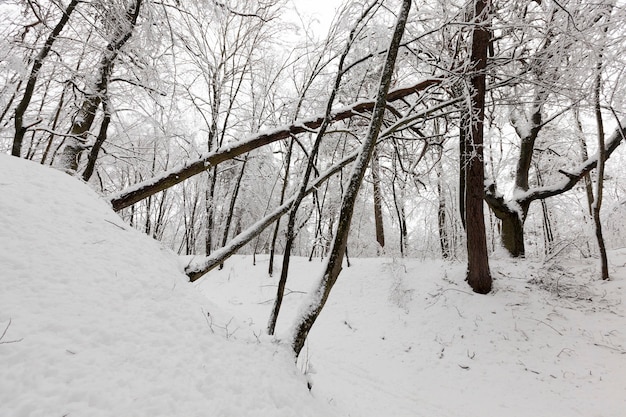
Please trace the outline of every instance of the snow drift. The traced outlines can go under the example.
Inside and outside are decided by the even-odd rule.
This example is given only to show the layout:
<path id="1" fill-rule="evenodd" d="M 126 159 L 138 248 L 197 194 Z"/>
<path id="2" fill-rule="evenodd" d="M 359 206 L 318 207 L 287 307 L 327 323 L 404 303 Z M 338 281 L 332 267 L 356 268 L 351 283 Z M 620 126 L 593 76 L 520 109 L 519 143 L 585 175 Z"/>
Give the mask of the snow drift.
<path id="1" fill-rule="evenodd" d="M 63 173 L 16 158 L 0 155 L 0 336 L 0 416 L 295 416 L 332 416 L 332 410 L 311 395 L 287 348 L 263 338 L 238 340 L 231 336 L 235 326 L 221 310 L 197 293 L 184 274 L 176 256 L 156 242 L 129 227 L 87 186 Z"/>

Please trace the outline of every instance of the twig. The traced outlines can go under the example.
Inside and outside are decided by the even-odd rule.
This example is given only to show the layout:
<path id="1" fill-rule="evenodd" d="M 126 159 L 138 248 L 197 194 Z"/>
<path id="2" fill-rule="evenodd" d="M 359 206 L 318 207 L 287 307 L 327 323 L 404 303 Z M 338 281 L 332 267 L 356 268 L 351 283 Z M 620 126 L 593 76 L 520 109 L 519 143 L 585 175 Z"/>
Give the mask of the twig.
<path id="1" fill-rule="evenodd" d="M 122 230 L 126 231 L 126 229 L 124 227 L 120 226 L 113 222 L 106 219 L 103 220 L 121 229 Z"/>
<path id="2" fill-rule="evenodd" d="M 22 338 L 21 338 L 17 340 L 6 341 L 2 341 L 2 340 L 5 336 L 12 322 L 12 320 L 10 317 L 8 323 L 0 337 L 0 344 L 7 344 L 20 342 L 24 339 Z"/>
<path id="3" fill-rule="evenodd" d="M 555 332 L 561 336 L 563 336 L 563 334 L 559 331 L 549 324 L 541 320 L 536 319 L 532 318 L 530 319 L 533 320 L 543 324 L 549 327 L 555 331 Z"/>
<path id="4" fill-rule="evenodd" d="M 212 322 L 209 322 L 210 313 L 205 312 L 203 308 L 201 307 L 202 314 L 204 317 L 210 330 L 214 334 L 215 332 L 212 326 Z"/>
<path id="5" fill-rule="evenodd" d="M 617 351 L 618 352 L 621 354 L 626 354 L 626 351 L 621 349 L 606 345 L 597 343 L 594 343 L 595 346 L 602 347 Z"/>

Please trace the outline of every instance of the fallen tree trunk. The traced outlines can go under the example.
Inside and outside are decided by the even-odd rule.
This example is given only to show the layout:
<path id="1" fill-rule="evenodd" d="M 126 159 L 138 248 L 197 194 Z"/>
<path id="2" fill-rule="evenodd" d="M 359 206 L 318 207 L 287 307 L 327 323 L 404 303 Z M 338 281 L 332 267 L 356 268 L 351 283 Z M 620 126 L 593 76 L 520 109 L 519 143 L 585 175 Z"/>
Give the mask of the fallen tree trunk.
<path id="1" fill-rule="evenodd" d="M 217 267 L 241 248 L 261 233 L 270 225 L 289 211 L 296 198 L 296 195 L 288 200 L 282 205 L 231 240 L 228 245 L 212 253 L 211 255 L 190 264 L 184 269 L 191 282 L 195 281 L 211 270 Z M 311 184 L 306 189 L 305 195 L 308 195 L 321 185 L 331 177 L 357 158 L 357 152 L 345 158 L 337 164 L 323 173 Z"/>
<path id="2" fill-rule="evenodd" d="M 294 135 L 307 132 L 319 128 L 322 124 L 324 117 L 321 116 L 295 122 L 291 125 L 280 127 L 272 131 L 257 133 L 238 143 L 227 145 L 204 155 L 198 159 L 172 169 L 145 181 L 136 184 L 124 190 L 109 197 L 114 210 L 118 211 L 130 206 L 148 197 L 173 186 L 191 177 L 203 172 L 208 168 L 258 148 Z M 371 111 L 374 107 L 375 101 L 362 101 L 334 111 L 331 116 L 331 121 L 341 121 Z M 386 100 L 392 102 L 426 89 L 431 86 L 439 84 L 444 80 L 440 78 L 425 79 L 418 83 L 408 87 L 393 90 L 387 95 Z"/>

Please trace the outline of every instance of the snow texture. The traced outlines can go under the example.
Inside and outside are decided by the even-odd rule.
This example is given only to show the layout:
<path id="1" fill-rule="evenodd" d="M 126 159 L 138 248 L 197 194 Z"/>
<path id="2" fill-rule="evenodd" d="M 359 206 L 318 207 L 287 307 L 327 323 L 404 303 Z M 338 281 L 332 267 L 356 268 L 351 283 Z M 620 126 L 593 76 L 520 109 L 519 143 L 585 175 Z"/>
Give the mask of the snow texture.
<path id="1" fill-rule="evenodd" d="M 262 335 L 271 310 L 279 274 L 267 278 L 267 258 L 235 256 L 194 285 L 181 272 L 188 259 L 180 260 L 156 242 L 130 228 L 88 187 L 68 175 L 16 158 L 0 155 L 0 357 L 0 417 L 77 416 L 232 416 L 477 417 L 494 416 L 519 417 L 623 417 L 626 413 L 626 248 L 609 252 L 611 281 L 599 282 L 595 260 L 552 259 L 544 264 L 527 260 L 491 259 L 495 291 L 485 296 L 472 293 L 464 281 L 465 264 L 453 262 L 387 259 L 351 259 L 352 266 L 344 269 L 310 334 L 297 369 L 287 346 L 292 326 L 322 272 L 323 262 L 293 258 L 286 294 L 277 325 L 277 341 Z"/>
<path id="2" fill-rule="evenodd" d="M 333 416 L 335 411 L 308 391 L 305 378 L 296 367 L 288 347 L 248 332 L 241 338 L 236 330 L 245 325 L 200 295 L 184 274 L 178 258 L 159 244 L 129 227 L 88 187 L 66 174 L 17 158 L 0 155 L 0 285 L 0 417 L 73 416 Z"/>
<path id="3" fill-rule="evenodd" d="M 622 417 L 626 414 L 626 321 L 623 301 L 626 291 L 626 249 L 610 253 L 612 282 L 598 282 L 594 261 L 565 261 L 545 264 L 507 259 L 491 260 L 495 291 L 487 296 L 474 294 L 464 281 L 465 264 L 439 261 L 376 259 L 351 259 L 352 267 L 344 268 L 322 313 L 313 327 L 299 363 L 311 382 L 313 394 L 336 407 L 343 416 L 366 417 L 476 417 L 495 416 L 518 417 L 538 416 L 547 417 Z M 209 278 L 198 282 L 200 289 L 235 315 L 248 318 L 248 332 L 258 332 L 269 316 L 277 279 L 266 277 L 267 259 L 257 256 L 257 265 L 253 267 L 251 257 L 236 256 L 220 271 L 213 271 Z M 324 267 L 324 262 L 294 258 L 276 331 L 278 338 L 289 340 L 292 325 Z"/>

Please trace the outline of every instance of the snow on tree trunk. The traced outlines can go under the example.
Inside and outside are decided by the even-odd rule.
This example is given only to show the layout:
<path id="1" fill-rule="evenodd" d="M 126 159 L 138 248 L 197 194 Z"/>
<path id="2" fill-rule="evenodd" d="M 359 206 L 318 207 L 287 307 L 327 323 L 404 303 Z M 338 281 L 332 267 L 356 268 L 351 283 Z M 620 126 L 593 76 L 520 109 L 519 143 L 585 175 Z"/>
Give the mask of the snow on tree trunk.
<path id="1" fill-rule="evenodd" d="M 489 268 L 483 205 L 484 191 L 483 133 L 486 81 L 485 73 L 490 33 L 486 25 L 489 21 L 490 7 L 490 0 L 475 0 L 474 27 L 472 31 L 472 39 L 471 62 L 472 74 L 470 82 L 472 88 L 470 109 L 472 115 L 469 140 L 465 150 L 470 153 L 468 157 L 465 197 L 465 205 L 468 261 L 466 280 L 475 292 L 483 294 L 490 293 L 492 286 L 492 280 Z"/>
<path id="2" fill-rule="evenodd" d="M 309 119 L 301 120 L 287 126 L 282 126 L 271 131 L 257 133 L 235 144 L 225 146 L 204 155 L 200 158 L 167 171 L 151 179 L 140 182 L 120 192 L 109 197 L 114 210 L 118 211 L 134 204 L 152 195 L 169 188 L 203 172 L 208 168 L 279 140 L 286 139 L 298 134 L 311 132 L 310 130 L 319 128 L 324 120 L 323 115 Z M 420 81 L 408 87 L 399 88 L 390 92 L 387 97 L 387 101 L 392 102 L 424 90 L 431 86 L 441 84 L 442 78 L 429 78 Z M 371 111 L 375 103 L 371 101 L 360 101 L 349 106 L 333 111 L 332 121 L 340 121 Z"/>
<path id="3" fill-rule="evenodd" d="M 296 197 L 293 197 L 277 208 L 271 213 L 232 239 L 227 246 L 215 251 L 209 256 L 196 260 L 185 268 L 185 272 L 192 283 L 219 265 L 260 234 L 270 225 L 290 210 Z M 307 188 L 307 194 L 309 194 L 319 187 L 333 175 L 338 172 L 348 164 L 355 160 L 357 156 L 355 153 L 345 158 L 334 166 L 323 173 Z"/>
<path id="4" fill-rule="evenodd" d="M 308 306 L 303 312 L 295 324 L 292 343 L 292 347 L 297 358 L 302 350 L 309 332 L 320 313 L 341 271 L 343 258 L 347 245 L 348 235 L 356 198 L 364 177 L 367 166 L 371 158 L 382 123 L 385 110 L 386 97 L 390 86 L 398 50 L 404 30 L 411 5 L 411 0 L 404 0 L 399 13 L 385 61 L 374 108 L 369 128 L 352 171 L 342 202 L 338 223 L 332 247 L 319 285 L 312 297 Z"/>

